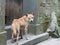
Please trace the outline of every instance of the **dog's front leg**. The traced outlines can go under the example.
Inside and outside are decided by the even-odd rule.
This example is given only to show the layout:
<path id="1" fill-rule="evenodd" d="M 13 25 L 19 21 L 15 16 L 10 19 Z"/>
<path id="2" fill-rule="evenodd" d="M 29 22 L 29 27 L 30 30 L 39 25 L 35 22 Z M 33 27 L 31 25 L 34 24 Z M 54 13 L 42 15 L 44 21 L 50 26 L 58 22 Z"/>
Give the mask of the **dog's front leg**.
<path id="1" fill-rule="evenodd" d="M 19 33 L 18 31 L 17 38 L 17 42 L 16 40 L 17 44 L 18 45 Z"/>
<path id="2" fill-rule="evenodd" d="M 12 42 L 11 40 L 12 44 L 14 42 L 13 39 L 14 41 L 14 36 L 12 32 Z"/>
<path id="3" fill-rule="evenodd" d="M 28 26 L 25 26 L 25 37 L 27 41 L 28 39 L 27 35 L 28 33 Z"/>

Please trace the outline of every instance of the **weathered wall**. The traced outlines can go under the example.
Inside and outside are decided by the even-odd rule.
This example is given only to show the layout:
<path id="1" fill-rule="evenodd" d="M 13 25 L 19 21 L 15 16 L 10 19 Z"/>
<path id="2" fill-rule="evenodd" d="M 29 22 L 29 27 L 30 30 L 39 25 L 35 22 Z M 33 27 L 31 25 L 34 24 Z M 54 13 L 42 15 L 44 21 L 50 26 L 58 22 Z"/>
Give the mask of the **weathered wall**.
<path id="1" fill-rule="evenodd" d="M 0 41 L 0 45 L 6 45 L 6 34 L 1 34 L 1 32 L 6 31 L 4 30 L 5 22 L 5 0 L 0 0 Z"/>

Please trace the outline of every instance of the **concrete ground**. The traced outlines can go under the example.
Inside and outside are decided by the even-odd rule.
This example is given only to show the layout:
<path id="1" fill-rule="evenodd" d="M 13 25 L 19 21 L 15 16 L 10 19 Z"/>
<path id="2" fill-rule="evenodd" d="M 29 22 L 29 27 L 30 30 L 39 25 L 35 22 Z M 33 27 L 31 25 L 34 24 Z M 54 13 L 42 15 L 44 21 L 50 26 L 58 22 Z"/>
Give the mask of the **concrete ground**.
<path id="1" fill-rule="evenodd" d="M 35 45 L 60 45 L 60 38 L 51 38 L 49 39 L 44 41 L 37 44 Z"/>

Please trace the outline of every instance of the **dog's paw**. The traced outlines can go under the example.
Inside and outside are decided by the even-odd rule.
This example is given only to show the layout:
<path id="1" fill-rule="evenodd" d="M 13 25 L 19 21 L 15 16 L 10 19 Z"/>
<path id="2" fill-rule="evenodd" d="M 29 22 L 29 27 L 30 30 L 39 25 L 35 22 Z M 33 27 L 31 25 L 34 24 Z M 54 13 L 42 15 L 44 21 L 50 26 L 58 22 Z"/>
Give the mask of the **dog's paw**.
<path id="1" fill-rule="evenodd" d="M 17 42 L 16 41 L 16 39 L 12 40 L 11 39 L 11 43 Z"/>
<path id="2" fill-rule="evenodd" d="M 26 38 L 26 40 L 29 40 L 29 38 Z"/>
<path id="3" fill-rule="evenodd" d="M 21 38 L 22 39 L 23 39 L 22 35 Z"/>
<path id="4" fill-rule="evenodd" d="M 14 43 L 13 39 L 11 42 L 12 43 Z"/>
<path id="5" fill-rule="evenodd" d="M 26 40 L 28 40 L 27 37 Z"/>
<path id="6" fill-rule="evenodd" d="M 22 37 L 17 40 L 23 39 L 23 37 Z"/>

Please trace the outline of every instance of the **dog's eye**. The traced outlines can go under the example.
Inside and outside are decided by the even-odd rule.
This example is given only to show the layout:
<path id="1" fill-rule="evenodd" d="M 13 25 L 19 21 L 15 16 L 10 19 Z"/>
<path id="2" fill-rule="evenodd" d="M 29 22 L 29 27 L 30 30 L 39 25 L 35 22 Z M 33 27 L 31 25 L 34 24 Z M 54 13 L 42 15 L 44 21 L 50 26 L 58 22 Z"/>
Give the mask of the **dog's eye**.
<path id="1" fill-rule="evenodd" d="M 33 17 L 32 16 L 32 18 L 33 18 Z"/>

